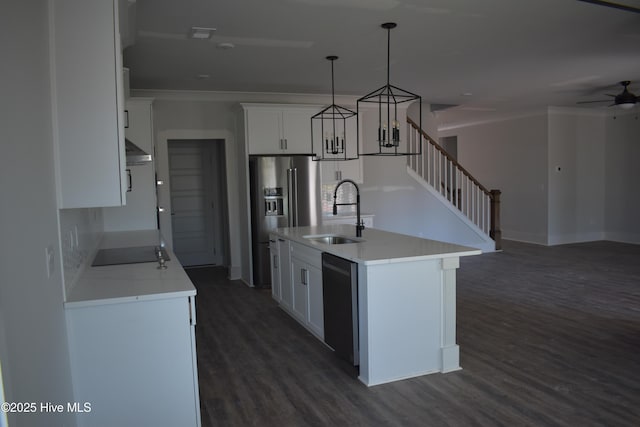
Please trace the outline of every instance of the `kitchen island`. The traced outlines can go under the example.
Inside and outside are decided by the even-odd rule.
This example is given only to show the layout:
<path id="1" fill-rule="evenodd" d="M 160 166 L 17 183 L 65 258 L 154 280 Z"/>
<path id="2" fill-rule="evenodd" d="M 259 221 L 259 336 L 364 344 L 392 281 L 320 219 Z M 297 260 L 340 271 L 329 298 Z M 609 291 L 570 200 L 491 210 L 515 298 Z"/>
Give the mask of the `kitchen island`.
<path id="1" fill-rule="evenodd" d="M 324 225 L 308 227 L 281 228 L 271 233 L 285 243 L 281 248 L 289 248 L 289 258 L 281 250 L 279 260 L 283 264 L 295 253 L 303 253 L 310 265 L 303 268 L 317 268 L 312 265 L 325 252 L 357 263 L 358 285 L 357 295 L 359 339 L 360 381 L 369 386 L 437 372 L 448 372 L 460 369 L 459 348 L 456 342 L 456 274 L 460 257 L 481 254 L 478 249 L 373 229 L 364 229 L 361 238 L 355 238 L 355 225 Z M 307 281 L 307 322 L 303 322 L 300 314 L 287 307 L 286 302 L 280 304 L 321 340 L 322 338 L 318 308 L 321 304 L 322 292 L 317 290 L 317 282 Z M 295 282 L 300 275 L 294 265 L 279 267 L 288 277 L 281 276 L 281 296 L 291 280 L 294 304 L 297 299 Z M 348 237 L 354 243 L 328 244 L 313 238 L 328 235 Z"/>
<path id="2" fill-rule="evenodd" d="M 200 415 L 195 340 L 195 300 L 196 290 L 175 256 L 169 249 L 164 248 L 170 259 L 165 262 L 167 269 L 159 269 L 158 261 L 104 266 L 86 266 L 67 296 L 65 306 L 75 399 L 81 405 L 89 403 L 88 411 L 77 413 L 77 425 L 82 426 L 146 425 L 165 426 L 200 426 Z M 127 248 L 149 246 L 152 250 L 163 243 L 157 230 L 104 233 L 98 249 Z"/>

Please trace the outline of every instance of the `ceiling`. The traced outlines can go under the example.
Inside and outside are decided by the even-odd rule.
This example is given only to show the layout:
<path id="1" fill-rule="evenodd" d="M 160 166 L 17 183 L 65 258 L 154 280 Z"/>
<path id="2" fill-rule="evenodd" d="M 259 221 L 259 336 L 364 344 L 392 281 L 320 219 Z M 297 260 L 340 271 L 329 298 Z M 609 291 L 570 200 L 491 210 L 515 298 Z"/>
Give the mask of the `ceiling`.
<path id="1" fill-rule="evenodd" d="M 458 105 L 453 109 L 471 112 L 519 110 L 548 106 L 575 106 L 578 101 L 609 99 L 603 94 L 620 92 L 619 80 L 632 80 L 630 91 L 640 95 L 640 14 L 573 0 L 144 0 L 137 0 L 131 10 L 129 28 L 133 44 L 124 51 L 124 63 L 130 70 L 133 89 L 228 91 L 327 94 L 331 89 L 329 55 L 340 56 L 335 63 L 335 89 L 337 94 L 362 96 L 386 84 L 387 33 L 379 25 L 390 20 L 399 26 L 391 32 L 391 83 L 422 96 L 427 103 Z M 188 34 L 192 26 L 217 28 L 211 40 L 189 39 Z M 640 0 L 619 0 L 618 3 L 640 7 Z M 232 43 L 233 49 L 221 49 L 218 43 Z M 585 105 L 591 108 L 606 108 L 607 103 Z"/>

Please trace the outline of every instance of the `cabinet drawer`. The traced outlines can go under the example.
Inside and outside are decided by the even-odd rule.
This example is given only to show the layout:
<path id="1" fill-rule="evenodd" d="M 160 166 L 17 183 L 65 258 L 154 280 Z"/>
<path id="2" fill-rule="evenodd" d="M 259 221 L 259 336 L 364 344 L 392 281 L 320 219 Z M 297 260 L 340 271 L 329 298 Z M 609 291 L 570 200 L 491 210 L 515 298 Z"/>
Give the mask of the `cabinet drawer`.
<path id="1" fill-rule="evenodd" d="M 291 256 L 299 259 L 317 268 L 321 269 L 322 265 L 322 253 L 320 250 L 314 249 L 304 245 L 295 242 L 291 242 Z"/>

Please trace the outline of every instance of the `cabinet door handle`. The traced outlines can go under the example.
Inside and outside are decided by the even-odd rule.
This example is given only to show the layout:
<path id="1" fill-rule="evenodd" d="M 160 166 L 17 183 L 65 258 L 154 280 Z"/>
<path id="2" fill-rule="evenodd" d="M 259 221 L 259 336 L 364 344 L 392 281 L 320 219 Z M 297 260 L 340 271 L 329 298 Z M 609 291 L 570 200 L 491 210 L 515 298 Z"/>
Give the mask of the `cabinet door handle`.
<path id="1" fill-rule="evenodd" d="M 277 269 L 278 267 L 278 263 L 279 263 L 278 259 L 278 255 L 274 255 L 274 266 L 273 264 L 274 269 Z"/>
<path id="2" fill-rule="evenodd" d="M 287 139 L 282 140 L 284 141 L 284 148 L 285 150 L 289 148 L 288 147 Z"/>
<path id="3" fill-rule="evenodd" d="M 303 268 L 301 268 L 301 284 L 303 285 L 307 285 L 307 269 Z"/>

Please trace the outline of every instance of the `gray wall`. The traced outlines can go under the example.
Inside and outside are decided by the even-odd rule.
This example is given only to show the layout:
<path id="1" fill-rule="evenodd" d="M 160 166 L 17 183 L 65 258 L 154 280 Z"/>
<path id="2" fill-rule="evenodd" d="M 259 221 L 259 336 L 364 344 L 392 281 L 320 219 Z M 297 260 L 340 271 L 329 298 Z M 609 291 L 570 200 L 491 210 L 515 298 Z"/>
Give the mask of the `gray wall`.
<path id="1" fill-rule="evenodd" d="M 0 359 L 7 401 L 20 402 L 48 402 L 65 403 L 73 399 L 64 309 L 54 172 L 50 88 L 49 83 L 47 2 L 43 0 L 24 1 L 9 0 L 4 2 L 0 14 L 0 40 L 3 65 L 0 69 L 0 92 L 3 100 L 0 113 L 0 130 L 2 145 L 0 160 L 0 179 L 1 185 L 0 224 L 3 244 L 0 259 Z M 9 424 L 29 426 L 76 425 L 72 414 L 51 415 L 38 412 L 24 415 L 9 414 Z M 51 278 L 46 277 L 45 248 L 51 245 L 54 249 L 55 267 Z"/>
<path id="2" fill-rule="evenodd" d="M 605 205 L 605 224 L 607 239 L 635 243 L 640 243 L 640 200 L 638 186 L 640 179 L 640 121 L 636 107 L 636 112 L 628 113 L 623 115 L 619 114 L 616 118 L 610 117 L 606 118 L 606 144 L 605 167 L 606 184 Z"/>
<path id="3" fill-rule="evenodd" d="M 638 140 L 640 125 L 636 112 L 623 112 L 619 110 L 590 110 L 570 108 L 550 107 L 545 113 L 481 122 L 469 121 L 469 125 L 460 124 L 442 129 L 439 136 L 458 135 L 458 157 L 461 164 L 486 185 L 502 190 L 502 226 L 504 238 L 550 245 L 603 239 L 635 243 L 640 243 L 640 200 L 637 196 L 637 183 L 640 179 L 640 146 Z"/>
<path id="4" fill-rule="evenodd" d="M 579 113 L 572 110 L 550 109 L 548 146 L 549 158 L 548 170 L 549 182 L 549 218 L 548 245 L 585 241 L 600 240 L 604 238 L 605 196 L 605 166 L 604 162 L 606 145 L 605 118 L 602 114 Z"/>
<path id="5" fill-rule="evenodd" d="M 501 225 L 503 238 L 546 244 L 548 227 L 547 176 L 547 136 L 548 122 L 546 114 L 542 113 L 531 116 L 463 126 L 440 131 L 440 137 L 457 135 L 458 161 L 477 179 L 487 188 L 501 190 Z"/>

